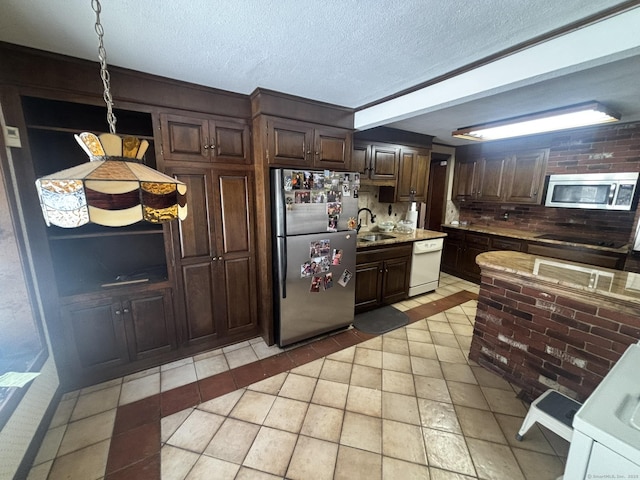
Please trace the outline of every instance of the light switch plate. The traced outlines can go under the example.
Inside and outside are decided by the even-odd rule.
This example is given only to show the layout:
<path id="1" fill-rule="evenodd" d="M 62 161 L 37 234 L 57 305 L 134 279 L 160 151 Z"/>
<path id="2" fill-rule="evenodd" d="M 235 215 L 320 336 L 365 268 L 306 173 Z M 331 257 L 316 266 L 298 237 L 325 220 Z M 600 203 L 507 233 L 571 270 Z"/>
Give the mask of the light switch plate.
<path id="1" fill-rule="evenodd" d="M 6 146 L 10 147 L 21 148 L 21 143 L 19 130 L 17 127 L 9 126 L 3 126 L 3 132 L 5 140 Z"/>

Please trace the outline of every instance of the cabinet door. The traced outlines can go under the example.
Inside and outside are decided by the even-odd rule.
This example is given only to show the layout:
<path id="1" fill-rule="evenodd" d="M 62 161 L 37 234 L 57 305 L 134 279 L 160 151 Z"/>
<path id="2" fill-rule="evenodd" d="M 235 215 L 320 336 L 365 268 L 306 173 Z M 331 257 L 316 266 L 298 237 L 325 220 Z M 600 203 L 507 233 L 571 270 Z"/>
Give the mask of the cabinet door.
<path id="1" fill-rule="evenodd" d="M 250 133 L 248 125 L 240 122 L 226 122 L 218 120 L 210 122 L 209 129 L 210 133 L 209 148 L 212 154 L 212 161 L 215 163 L 232 164 L 252 164 L 252 159 L 250 149 Z"/>
<path id="2" fill-rule="evenodd" d="M 458 263 L 463 247 L 459 242 L 445 238 L 441 258 L 441 269 L 447 273 L 454 275 L 459 273 L 458 270 Z"/>
<path id="3" fill-rule="evenodd" d="M 495 156 L 491 157 L 485 157 L 481 159 L 480 166 L 479 189 L 478 200 L 486 201 L 501 202 L 504 198 L 504 175 L 506 160 L 505 156 Z"/>
<path id="4" fill-rule="evenodd" d="M 208 119 L 189 117 L 179 115 L 161 114 L 162 151 L 165 160 L 173 161 L 210 162 L 209 145 L 209 123 Z"/>
<path id="5" fill-rule="evenodd" d="M 122 305 L 126 320 L 126 327 L 130 359 L 135 360 L 163 354 L 177 347 L 172 303 L 170 290 L 164 289 L 143 294 L 123 300 Z"/>
<path id="6" fill-rule="evenodd" d="M 401 258 L 388 260 L 384 262 L 384 275 L 382 291 L 382 303 L 388 304 L 403 300 L 407 297 L 410 266 L 410 257 Z"/>
<path id="7" fill-rule="evenodd" d="M 350 169 L 355 172 L 359 172 L 361 175 L 361 181 L 368 175 L 370 159 L 370 149 L 368 144 L 355 143 L 353 149 Z"/>
<path id="8" fill-rule="evenodd" d="M 69 305 L 62 308 L 62 317 L 66 332 L 65 337 L 69 343 L 66 354 L 70 356 L 70 367 L 78 370 L 78 374 L 110 368 L 127 363 L 129 360 L 127 348 L 127 341 L 124 324 L 124 314 L 120 302 L 107 298 L 95 301 L 91 301 Z"/>
<path id="9" fill-rule="evenodd" d="M 371 147 L 370 179 L 375 180 L 386 180 L 395 185 L 397 174 L 398 163 L 400 154 L 400 149 L 396 147 L 392 147 L 373 145 Z"/>
<path id="10" fill-rule="evenodd" d="M 167 171 L 187 185 L 187 195 L 188 215 L 184 221 L 171 223 L 176 275 L 178 290 L 176 310 L 180 312 L 179 333 L 181 343 L 188 345 L 195 343 L 216 342 L 218 330 L 215 322 L 216 310 L 220 308 L 220 299 L 216 297 L 216 286 L 221 283 L 216 278 L 215 232 L 213 215 L 214 201 L 214 184 L 210 169 L 184 168 L 179 169 L 172 167 Z"/>
<path id="11" fill-rule="evenodd" d="M 465 201 L 473 199 L 476 195 L 477 191 L 477 161 L 460 161 L 462 162 L 457 162 L 454 168 L 453 191 L 452 197 L 459 201 Z"/>
<path id="12" fill-rule="evenodd" d="M 380 293 L 382 289 L 382 282 L 384 270 L 383 261 L 358 264 L 356 268 L 355 308 L 357 313 L 374 308 L 380 304 Z"/>
<path id="13" fill-rule="evenodd" d="M 346 129 L 327 127 L 316 127 L 314 133 L 314 141 L 313 164 L 314 167 L 333 170 L 333 169 L 344 170 L 350 168 L 351 153 L 352 147 L 352 133 Z"/>
<path id="14" fill-rule="evenodd" d="M 544 177 L 548 156 L 548 149 L 541 149 L 532 151 L 522 152 L 515 154 L 510 158 L 508 167 L 505 202 L 514 203 L 519 203 L 540 204 L 542 199 L 542 194 L 544 183 Z"/>
<path id="15" fill-rule="evenodd" d="M 488 247 L 483 247 L 475 245 L 471 245 L 467 244 L 464 249 L 461 259 L 461 263 L 460 267 L 466 278 L 478 281 L 480 280 L 481 272 L 479 265 L 476 262 L 476 257 L 480 254 L 488 251 Z"/>
<path id="16" fill-rule="evenodd" d="M 430 156 L 428 151 L 403 148 L 401 152 L 398 173 L 397 192 L 396 201 L 411 201 L 411 194 L 413 193 L 414 201 L 421 202 L 426 202 L 426 195 L 430 162 Z"/>
<path id="17" fill-rule="evenodd" d="M 299 167 L 309 167 L 312 165 L 313 129 L 304 123 L 277 119 L 267 121 L 268 150 L 267 155 L 269 164 Z"/>
<path id="18" fill-rule="evenodd" d="M 216 287 L 215 294 L 220 305 L 220 316 L 219 327 L 221 336 L 231 336 L 243 334 L 257 328 L 257 296 L 253 210 L 254 200 L 253 186 L 254 182 L 252 173 L 244 171 L 218 173 L 214 176 L 216 183 L 216 192 L 214 217 L 216 221 L 216 241 L 217 267 L 220 271 L 221 284 Z"/>

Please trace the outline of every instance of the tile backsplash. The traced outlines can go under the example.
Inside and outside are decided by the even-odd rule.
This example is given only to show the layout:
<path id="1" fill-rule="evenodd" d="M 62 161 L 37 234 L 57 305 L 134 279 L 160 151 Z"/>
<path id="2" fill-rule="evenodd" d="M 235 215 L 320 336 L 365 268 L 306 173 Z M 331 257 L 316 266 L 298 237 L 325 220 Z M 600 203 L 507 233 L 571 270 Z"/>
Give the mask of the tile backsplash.
<path id="1" fill-rule="evenodd" d="M 379 222 L 388 221 L 398 222 L 405 219 L 405 215 L 410 205 L 410 202 L 384 203 L 380 203 L 378 197 L 378 187 L 370 185 L 362 185 L 359 192 L 358 204 L 359 208 L 369 208 L 376 217 L 375 223 L 371 224 L 368 212 L 362 212 L 359 217 L 362 226 L 361 231 L 373 230 L 377 230 L 377 225 Z M 389 214 L 389 208 L 391 205 L 391 214 Z"/>

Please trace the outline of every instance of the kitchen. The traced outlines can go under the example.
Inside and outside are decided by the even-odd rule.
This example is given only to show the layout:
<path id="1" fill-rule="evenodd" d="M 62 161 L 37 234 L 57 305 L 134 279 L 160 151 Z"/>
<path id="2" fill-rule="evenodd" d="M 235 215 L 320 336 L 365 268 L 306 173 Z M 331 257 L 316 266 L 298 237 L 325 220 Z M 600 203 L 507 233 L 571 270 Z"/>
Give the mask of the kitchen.
<path id="1" fill-rule="evenodd" d="M 508 226 L 512 226 L 509 221 L 513 221 L 515 226 L 519 227 L 526 224 L 524 217 L 527 215 L 523 214 L 523 216 L 519 218 L 518 215 L 519 209 L 515 208 L 508 211 L 510 219 L 504 222 Z M 487 217 L 496 218 L 503 215 L 505 212 L 500 209 L 498 210 L 493 210 L 487 213 L 488 212 L 481 213 L 481 218 L 477 219 L 474 217 L 469 216 L 468 218 L 471 222 L 472 227 L 477 220 L 484 221 L 483 217 Z M 623 229 L 613 229 L 616 235 L 620 237 L 625 237 L 626 235 L 625 241 L 629 242 L 629 239 L 633 237 L 632 233 L 633 227 L 627 223 Z M 400 215 L 404 214 L 406 210 L 405 206 L 398 206 L 396 212 Z M 260 256 L 264 252 L 256 251 L 257 257 L 256 261 L 266 263 Z M 318 118 L 322 118 L 317 115 L 314 115 L 310 118 L 300 120 L 307 121 L 317 121 Z M 535 208 L 539 208 L 542 209 L 543 207 L 532 207 L 534 208 L 528 212 L 533 212 L 533 216 L 536 217 L 536 215 L 540 213 L 535 210 Z M 572 224 L 571 220 L 564 219 L 560 219 L 560 223 L 565 223 Z M 434 146 L 433 150 L 440 149 L 447 151 L 447 148 L 439 146 Z M 182 104 L 177 107 L 183 109 L 188 109 L 186 104 Z M 450 204 L 451 205 L 447 205 L 447 210 L 456 208 L 455 206 Z M 460 221 L 464 221 L 464 211 L 459 217 Z M 258 228 L 258 233 L 261 237 L 261 239 L 264 232 L 260 232 L 261 225 Z M 610 153 L 604 148 L 603 152 L 595 152 L 598 153 Z M 477 210 L 473 210 L 473 215 L 476 215 Z M 607 217 L 602 221 L 606 221 L 611 217 Z M 193 110 L 199 110 L 196 105 Z M 383 210 L 388 207 L 388 205 L 384 205 Z M 384 217 L 384 215 L 378 217 L 382 220 Z M 543 231 L 550 231 L 553 229 L 546 229 Z M 114 88 L 117 83 L 114 79 Z M 454 216 L 450 216 L 451 219 L 455 218 Z M 88 72 L 87 77 L 91 76 Z M 198 102 L 194 102 L 194 106 L 197 103 Z M 259 171 L 256 175 L 260 175 Z M 609 224 L 604 225 L 609 227 Z M 491 208 L 497 208 L 495 207 L 488 207 Z M 173 108 L 176 108 L 175 104 Z M 512 219 L 515 217 L 515 220 Z M 250 260 L 249 263 L 250 266 Z"/>

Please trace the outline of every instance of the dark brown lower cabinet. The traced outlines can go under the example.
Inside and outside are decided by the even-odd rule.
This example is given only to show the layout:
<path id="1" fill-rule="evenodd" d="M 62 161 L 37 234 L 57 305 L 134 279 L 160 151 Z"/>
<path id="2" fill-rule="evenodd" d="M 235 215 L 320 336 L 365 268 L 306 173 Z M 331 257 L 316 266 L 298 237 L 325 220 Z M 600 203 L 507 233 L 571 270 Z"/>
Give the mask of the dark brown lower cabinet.
<path id="1" fill-rule="evenodd" d="M 98 295 L 88 299 L 66 304 L 61 307 L 61 315 L 66 341 L 66 368 L 71 369 L 71 377 L 75 385 L 83 385 L 144 368 L 146 359 L 152 361 L 176 348 L 176 339 L 171 290 L 166 288 L 116 296 Z"/>
<path id="2" fill-rule="evenodd" d="M 171 224 L 175 275 L 177 287 L 176 304 L 180 345 L 195 350 L 223 345 L 258 334 L 255 252 L 255 244 L 253 230 L 253 173 L 247 170 L 222 170 L 207 168 L 172 166 L 166 170 L 187 185 L 188 217 L 183 222 Z"/>
<path id="3" fill-rule="evenodd" d="M 356 275 L 355 312 L 359 313 L 406 299 L 408 294 L 412 247 L 411 243 L 399 246 L 381 247 L 357 251 Z"/>

